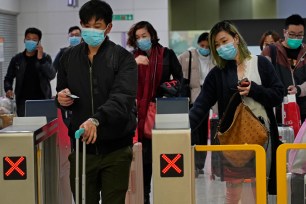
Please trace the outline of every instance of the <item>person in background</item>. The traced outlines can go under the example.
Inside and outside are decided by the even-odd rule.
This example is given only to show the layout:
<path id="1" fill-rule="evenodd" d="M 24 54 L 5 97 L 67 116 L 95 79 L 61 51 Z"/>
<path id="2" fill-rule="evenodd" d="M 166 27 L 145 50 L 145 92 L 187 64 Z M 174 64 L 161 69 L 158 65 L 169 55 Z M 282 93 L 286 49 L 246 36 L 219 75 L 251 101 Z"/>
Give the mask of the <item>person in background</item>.
<path id="1" fill-rule="evenodd" d="M 25 116 L 25 100 L 31 100 L 50 99 L 52 96 L 51 86 L 50 81 L 55 78 L 56 72 L 52 66 L 52 60 L 50 56 L 44 52 L 43 47 L 41 44 L 42 32 L 36 28 L 33 27 L 26 29 L 24 41 L 25 47 L 24 51 L 15 55 L 11 60 L 4 80 L 4 89 L 8 98 L 14 98 L 14 93 L 16 97 L 17 116 L 20 117 Z M 15 77 L 16 79 L 15 90 L 13 93 L 13 86 Z"/>
<path id="2" fill-rule="evenodd" d="M 72 203 L 72 195 L 69 182 L 69 171 L 70 169 L 69 164 L 68 157 L 71 153 L 71 144 L 70 139 L 68 135 L 68 129 L 71 115 L 71 111 L 63 109 L 58 108 L 57 112 L 58 116 L 58 127 L 59 131 L 58 135 L 59 139 L 58 144 L 59 142 L 60 160 L 60 166 L 61 164 L 60 173 L 61 177 L 59 183 L 60 181 L 59 194 L 59 204 Z M 69 46 L 60 49 L 54 60 L 53 66 L 57 72 L 60 68 L 60 59 L 65 51 L 69 48 L 77 45 L 81 43 L 82 41 L 81 33 L 81 29 L 77 26 L 73 26 L 68 29 L 68 36 Z"/>
<path id="3" fill-rule="evenodd" d="M 295 94 L 297 102 L 299 106 L 302 125 L 306 118 L 306 59 L 305 61 L 306 47 L 303 42 L 305 31 L 305 27 L 304 20 L 301 16 L 297 14 L 293 14 L 286 18 L 283 33 L 285 39 L 275 44 L 276 54 L 275 59 L 276 63 L 275 67 L 280 78 L 286 89 L 285 88 L 284 97 L 288 94 Z M 304 202 L 304 193 L 300 190 L 304 188 L 304 175 L 293 172 L 291 178 L 291 203 L 299 204 Z M 267 46 L 262 52 L 262 54 L 273 61 L 273 57 L 271 54 L 271 48 Z M 282 121 L 282 117 L 281 106 L 277 109 L 277 114 L 279 119 L 279 123 L 283 122 Z"/>
<path id="4" fill-rule="evenodd" d="M 68 29 L 68 36 L 69 46 L 67 47 L 61 48 L 59 52 L 56 56 L 54 60 L 53 65 L 54 68 L 57 72 L 60 68 L 60 59 L 65 51 L 69 48 L 77 45 L 81 43 L 82 41 L 81 33 L 81 29 L 77 26 L 73 26 Z M 68 110 L 61 110 L 61 113 L 63 121 L 67 127 L 69 126 L 70 118 L 72 113 Z"/>
<path id="5" fill-rule="evenodd" d="M 66 49 L 70 47 L 75 46 L 81 43 L 82 41 L 81 33 L 81 29 L 77 26 L 73 26 L 69 28 L 68 32 L 68 36 L 69 46 L 67 47 L 61 48 L 59 52 L 56 56 L 54 60 L 53 65 L 56 71 L 58 71 L 60 66 L 60 59 Z"/>
<path id="6" fill-rule="evenodd" d="M 274 107 L 282 103 L 283 86 L 276 74 L 272 64 L 264 56 L 253 56 L 248 49 L 245 41 L 234 25 L 228 21 L 221 21 L 213 26 L 210 32 L 209 41 L 212 55 L 216 62 L 217 66 L 210 71 L 205 79 L 201 92 L 195 101 L 189 113 L 190 123 L 192 133 L 201 123 L 203 117 L 206 117 L 211 107 L 217 102 L 219 115 L 222 116 L 232 95 L 238 91 L 243 101 L 252 111 L 256 116 L 261 118 L 270 133 L 265 145 L 267 164 L 266 162 L 269 193 L 276 194 L 276 172 L 275 168 L 276 154 L 276 148 L 280 143 L 278 135 L 277 125 L 273 110 Z M 225 203 L 230 204 L 235 204 L 239 202 L 244 179 L 252 179 L 252 186 L 255 187 L 255 167 L 254 161 L 250 161 L 246 166 L 240 168 L 231 166 L 227 160 L 221 158 L 221 163 L 220 172 L 221 180 L 226 181 L 226 194 Z M 245 78 L 249 79 L 246 87 L 238 85 L 238 81 Z"/>
<path id="7" fill-rule="evenodd" d="M 70 123 L 68 129 L 68 133 L 72 140 L 72 144 L 74 151 L 69 155 L 70 167 L 70 185 L 75 200 L 76 196 L 75 188 L 76 142 L 74 138 L 75 132 L 83 127 L 85 131 L 80 142 L 86 142 L 86 204 L 99 204 L 101 192 L 102 204 L 124 204 L 129 181 L 129 175 L 132 158 L 132 140 L 135 133 L 136 123 L 136 108 L 135 103 L 137 88 L 137 66 L 133 55 L 123 48 L 110 40 L 108 36 L 112 28 L 112 21 L 113 11 L 110 5 L 104 1 L 98 0 L 89 0 L 79 9 L 79 14 L 81 26 L 81 34 L 85 43 L 70 48 L 65 51 L 60 61 L 60 68 L 57 75 L 57 94 L 56 98 L 58 105 L 62 108 L 71 110 L 72 112 Z M 70 94 L 80 97 L 74 99 Z M 80 143 L 80 152 L 84 151 Z M 82 169 L 82 161 L 80 161 L 80 169 Z M 81 181 L 79 184 L 81 189 Z"/>
<path id="8" fill-rule="evenodd" d="M 268 45 L 273 44 L 279 41 L 280 39 L 280 37 L 278 33 L 272 30 L 271 30 L 264 32 L 262 36 L 261 35 L 260 43 L 260 47 L 261 51 Z"/>
<path id="9" fill-rule="evenodd" d="M 189 88 L 190 86 L 190 96 L 183 96 L 190 98 L 190 106 L 191 108 L 195 100 L 198 96 L 201 90 L 201 88 L 208 73 L 214 66 L 210 51 L 208 39 L 209 32 L 203 32 L 198 38 L 197 43 L 199 48 L 189 50 L 185 52 L 178 56 L 178 60 L 182 66 L 183 73 L 183 77 L 188 80 L 189 72 L 189 62 L 191 59 L 190 80 L 189 78 L 190 83 Z M 203 120 L 201 125 L 198 129 L 198 135 L 192 143 L 193 144 L 203 145 L 207 145 L 207 140 L 206 140 L 208 133 L 208 124 L 209 114 Z M 205 163 L 206 152 L 195 152 L 196 175 L 199 173 L 203 174 L 204 163 Z"/>
<path id="10" fill-rule="evenodd" d="M 138 67 L 138 86 L 137 99 L 138 121 L 138 137 L 143 146 L 143 164 L 144 186 L 144 204 L 150 204 L 150 199 L 149 195 L 151 191 L 152 161 L 152 140 L 145 137 L 144 132 L 144 124 L 147 112 L 148 106 L 151 101 L 155 101 L 155 98 L 164 96 L 164 93 L 160 86 L 162 83 L 170 81 L 171 77 L 180 82 L 182 78 L 182 68 L 173 50 L 163 46 L 158 43 L 159 39 L 156 31 L 150 23 L 146 21 L 140 21 L 132 26 L 128 33 L 128 39 L 127 44 L 134 49 L 133 53 Z M 149 80 L 155 78 L 154 82 Z"/>
<path id="11" fill-rule="evenodd" d="M 277 73 L 283 84 L 285 88 L 283 95 L 284 97 L 288 94 L 295 94 L 296 96 L 297 103 L 300 109 L 301 122 L 303 123 L 306 117 L 306 60 L 304 60 L 306 52 L 306 47 L 303 41 L 305 29 L 304 21 L 302 17 L 298 14 L 294 14 L 285 19 L 285 27 L 283 30 L 284 40 L 275 43 L 276 54 L 275 59 L 271 59 L 271 48 L 272 47 L 268 46 L 262 51 L 261 55 L 265 56 L 272 61 L 276 61 L 275 68 Z M 282 123 L 281 105 L 276 110 L 276 112 L 278 123 Z"/>

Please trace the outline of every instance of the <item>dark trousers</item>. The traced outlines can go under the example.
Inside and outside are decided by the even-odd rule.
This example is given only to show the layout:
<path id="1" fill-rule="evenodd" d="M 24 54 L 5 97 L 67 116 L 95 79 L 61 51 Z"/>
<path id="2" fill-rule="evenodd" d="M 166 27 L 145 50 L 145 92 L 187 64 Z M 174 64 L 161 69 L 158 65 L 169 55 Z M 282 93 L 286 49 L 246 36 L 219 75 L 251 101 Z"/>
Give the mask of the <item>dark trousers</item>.
<path id="1" fill-rule="evenodd" d="M 208 122 L 209 116 L 208 116 L 204 118 L 201 124 L 198 128 L 192 135 L 192 145 L 196 144 L 197 145 L 207 145 L 208 133 Z M 203 169 L 205 164 L 206 155 L 206 151 L 201 151 L 199 152 L 195 151 L 195 165 L 197 169 Z"/>
<path id="2" fill-rule="evenodd" d="M 125 147 L 120 149 L 113 152 L 106 154 L 98 155 L 86 154 L 86 204 L 99 204 L 100 198 L 100 191 L 102 198 L 102 204 L 125 204 L 125 199 L 126 193 L 128 189 L 129 175 L 130 167 L 133 155 L 131 147 Z M 69 155 L 70 167 L 70 184 L 73 195 L 75 200 L 75 169 L 76 156 L 75 151 Z M 79 190 L 80 194 L 79 198 L 81 203 L 81 199 L 82 163 L 82 153 L 80 153 L 79 171 L 80 173 L 79 178 Z"/>
<path id="3" fill-rule="evenodd" d="M 18 118 L 19 117 L 24 117 L 25 115 L 25 101 L 21 101 L 23 102 L 16 103 L 16 108 Z"/>
<path id="4" fill-rule="evenodd" d="M 146 196 L 148 197 L 151 191 L 151 186 L 152 168 L 152 140 L 144 138 L 142 138 L 143 152 L 143 174 L 144 190 L 144 194 L 145 198 Z"/>

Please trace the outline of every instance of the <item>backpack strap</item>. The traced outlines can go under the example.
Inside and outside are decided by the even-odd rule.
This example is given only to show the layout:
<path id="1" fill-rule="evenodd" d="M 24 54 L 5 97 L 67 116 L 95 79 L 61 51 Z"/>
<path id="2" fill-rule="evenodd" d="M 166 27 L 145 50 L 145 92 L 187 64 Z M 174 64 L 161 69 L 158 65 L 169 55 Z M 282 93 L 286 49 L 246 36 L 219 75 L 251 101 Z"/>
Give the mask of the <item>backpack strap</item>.
<path id="1" fill-rule="evenodd" d="M 190 86 L 191 71 L 192 58 L 192 54 L 190 50 L 189 51 L 189 58 L 188 73 L 188 85 Z"/>

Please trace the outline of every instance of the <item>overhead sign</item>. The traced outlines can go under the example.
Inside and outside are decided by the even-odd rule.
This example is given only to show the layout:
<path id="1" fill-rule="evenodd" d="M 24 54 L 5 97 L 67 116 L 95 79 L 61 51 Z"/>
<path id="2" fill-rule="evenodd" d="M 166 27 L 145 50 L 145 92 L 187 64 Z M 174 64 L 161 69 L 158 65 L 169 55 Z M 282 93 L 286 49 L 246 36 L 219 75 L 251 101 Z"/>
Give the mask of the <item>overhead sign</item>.
<path id="1" fill-rule="evenodd" d="M 134 19 L 133 16 L 133 14 L 115 14 L 117 15 L 113 15 L 113 20 L 116 21 L 124 21 L 125 20 L 130 21 Z"/>
<path id="2" fill-rule="evenodd" d="M 26 157 L 22 156 L 17 156 L 11 157 L 5 156 L 7 157 L 3 157 L 3 174 L 4 180 L 24 180 L 27 178 L 27 174 Z"/>
<path id="3" fill-rule="evenodd" d="M 161 154 L 160 157 L 160 173 L 161 177 L 183 177 L 184 175 L 184 161 L 183 154 Z"/>

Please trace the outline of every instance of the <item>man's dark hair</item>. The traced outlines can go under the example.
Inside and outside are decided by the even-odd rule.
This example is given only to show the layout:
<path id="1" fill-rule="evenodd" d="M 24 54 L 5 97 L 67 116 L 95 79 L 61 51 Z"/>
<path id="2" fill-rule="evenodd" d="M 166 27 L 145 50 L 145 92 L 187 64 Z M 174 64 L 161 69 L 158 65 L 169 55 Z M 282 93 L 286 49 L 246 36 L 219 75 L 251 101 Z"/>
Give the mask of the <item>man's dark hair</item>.
<path id="1" fill-rule="evenodd" d="M 27 28 L 25 32 L 25 38 L 30 32 L 30 34 L 34 34 L 38 35 L 39 39 L 39 41 L 40 41 L 42 37 L 42 33 L 39 29 L 32 27 L 31 28 Z"/>
<path id="2" fill-rule="evenodd" d="M 288 29 L 289 25 L 303 25 L 304 28 L 305 26 L 305 24 L 303 19 L 300 15 L 296 14 L 294 14 L 292 15 L 287 18 L 286 17 L 285 24 L 285 29 Z"/>
<path id="3" fill-rule="evenodd" d="M 203 41 L 208 41 L 208 39 L 209 33 L 207 32 L 205 32 L 201 34 L 198 38 L 197 44 L 198 43 L 199 43 Z"/>
<path id="4" fill-rule="evenodd" d="M 128 32 L 128 38 L 127 45 L 131 46 L 131 47 L 135 48 L 137 47 L 136 38 L 136 31 L 143 28 L 147 29 L 151 37 L 151 41 L 153 45 L 159 44 L 158 43 L 159 39 L 156 31 L 152 25 L 149 22 L 145 21 L 141 21 L 132 26 L 132 27 Z"/>
<path id="5" fill-rule="evenodd" d="M 110 5 L 104 1 L 98 0 L 90 0 L 84 4 L 81 8 L 79 12 L 79 17 L 81 21 L 81 23 L 86 24 L 93 18 L 95 18 L 96 22 L 98 20 L 104 20 L 105 24 L 107 25 L 112 22 L 113 11 Z"/>
<path id="6" fill-rule="evenodd" d="M 73 26 L 69 28 L 68 33 L 68 34 L 75 30 L 79 30 L 81 33 L 81 30 L 79 26 Z"/>

